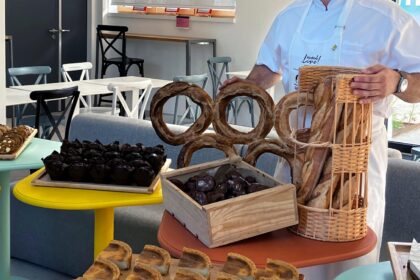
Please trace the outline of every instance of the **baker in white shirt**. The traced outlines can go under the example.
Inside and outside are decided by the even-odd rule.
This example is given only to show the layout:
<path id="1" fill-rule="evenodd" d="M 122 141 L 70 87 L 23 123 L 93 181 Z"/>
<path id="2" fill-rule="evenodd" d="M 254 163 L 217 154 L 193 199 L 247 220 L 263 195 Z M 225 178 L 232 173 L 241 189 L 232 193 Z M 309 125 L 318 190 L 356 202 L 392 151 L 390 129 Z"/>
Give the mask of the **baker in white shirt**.
<path id="1" fill-rule="evenodd" d="M 384 121 L 390 114 L 390 101 L 394 95 L 410 103 L 420 102 L 420 50 L 420 26 L 414 19 L 393 2 L 386 0 L 296 0 L 279 13 L 271 27 L 262 45 L 255 65 L 247 79 L 267 89 L 278 81 L 281 73 L 283 85 L 287 93 L 296 91 L 299 66 L 308 65 L 344 66 L 362 68 L 367 77 L 355 77 L 351 85 L 355 94 L 361 96 L 361 103 L 374 102 L 373 133 L 373 140 L 369 163 L 369 186 L 368 225 L 376 232 L 380 249 L 383 227 L 385 203 L 385 184 L 387 164 L 387 140 Z M 373 254 L 373 262 L 378 258 L 379 250 Z M 224 83 L 229 84 L 240 79 L 234 78 Z"/>

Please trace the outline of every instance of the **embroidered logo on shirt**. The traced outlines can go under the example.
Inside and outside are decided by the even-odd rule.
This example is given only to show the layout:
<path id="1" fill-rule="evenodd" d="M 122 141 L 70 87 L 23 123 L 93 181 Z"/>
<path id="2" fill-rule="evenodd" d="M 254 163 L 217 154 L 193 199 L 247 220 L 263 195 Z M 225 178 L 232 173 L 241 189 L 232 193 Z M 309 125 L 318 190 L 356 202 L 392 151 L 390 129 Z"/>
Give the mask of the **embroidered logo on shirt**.
<path id="1" fill-rule="evenodd" d="M 320 55 L 312 56 L 305 54 L 305 55 L 301 63 L 303 64 L 312 65 L 319 64 L 321 57 Z"/>

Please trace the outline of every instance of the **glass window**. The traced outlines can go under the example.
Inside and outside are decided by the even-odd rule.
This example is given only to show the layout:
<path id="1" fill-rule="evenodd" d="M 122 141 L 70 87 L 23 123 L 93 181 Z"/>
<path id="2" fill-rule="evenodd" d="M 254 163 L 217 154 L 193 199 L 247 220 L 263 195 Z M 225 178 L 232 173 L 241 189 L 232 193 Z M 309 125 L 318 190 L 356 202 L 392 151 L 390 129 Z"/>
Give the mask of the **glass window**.
<path id="1" fill-rule="evenodd" d="M 414 104 L 407 103 L 397 98 L 396 97 L 392 104 L 392 115 L 388 122 L 388 136 L 389 140 L 405 144 L 408 146 L 420 146 L 420 103 Z M 412 14 L 420 23 L 420 0 L 397 0 L 398 4 L 409 13 Z"/>

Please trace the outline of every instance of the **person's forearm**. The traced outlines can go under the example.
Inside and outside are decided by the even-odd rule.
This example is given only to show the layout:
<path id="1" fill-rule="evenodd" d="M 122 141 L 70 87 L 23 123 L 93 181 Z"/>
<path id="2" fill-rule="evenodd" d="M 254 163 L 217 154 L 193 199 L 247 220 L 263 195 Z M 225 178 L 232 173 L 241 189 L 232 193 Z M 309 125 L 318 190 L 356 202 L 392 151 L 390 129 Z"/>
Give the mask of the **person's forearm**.
<path id="1" fill-rule="evenodd" d="M 420 101 L 420 73 L 410 73 L 407 78 L 408 80 L 408 87 L 406 91 L 402 93 L 397 93 L 394 95 L 406 102 L 411 103 L 419 103 Z"/>
<path id="2" fill-rule="evenodd" d="M 267 89 L 271 87 L 280 80 L 280 76 L 278 73 L 272 72 L 269 68 L 264 65 L 255 65 L 250 73 L 246 79 L 255 83 L 261 87 L 265 89 Z"/>

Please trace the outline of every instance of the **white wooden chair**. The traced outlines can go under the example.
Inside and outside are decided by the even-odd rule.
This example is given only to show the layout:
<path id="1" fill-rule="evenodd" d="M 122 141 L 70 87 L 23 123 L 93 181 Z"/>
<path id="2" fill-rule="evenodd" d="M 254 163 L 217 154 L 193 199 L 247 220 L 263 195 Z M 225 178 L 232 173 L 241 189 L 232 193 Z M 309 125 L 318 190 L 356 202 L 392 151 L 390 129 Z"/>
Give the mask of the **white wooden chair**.
<path id="1" fill-rule="evenodd" d="M 126 116 L 130 118 L 135 118 L 144 119 L 145 110 L 150 96 L 152 85 L 151 80 L 145 80 L 145 81 L 126 83 L 128 82 L 124 82 L 118 83 L 119 82 L 112 83 L 108 85 L 108 90 L 113 91 L 112 102 L 112 114 L 117 116 L 117 102 L 118 100 L 125 111 Z M 126 97 L 124 97 L 123 92 L 125 93 Z"/>
<path id="2" fill-rule="evenodd" d="M 88 62 L 82 62 L 80 63 L 70 63 L 62 65 L 62 74 L 64 82 L 71 82 L 73 81 L 69 73 L 75 71 L 80 71 L 80 75 L 79 80 L 90 80 L 89 71 L 93 68 L 92 63 Z M 79 100 L 83 108 L 80 108 L 80 113 L 93 113 L 108 114 L 112 114 L 112 107 L 93 107 L 92 96 L 88 96 L 80 96 Z"/>

